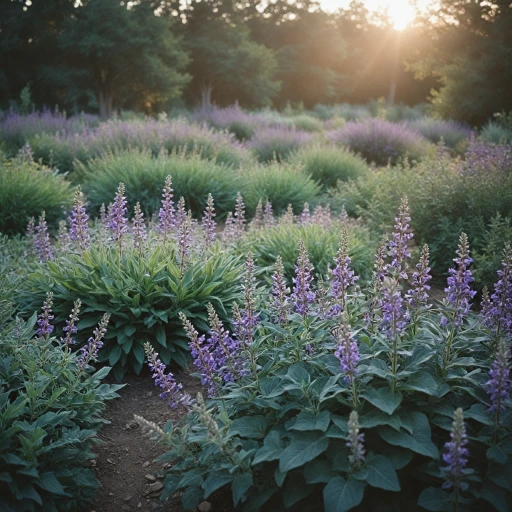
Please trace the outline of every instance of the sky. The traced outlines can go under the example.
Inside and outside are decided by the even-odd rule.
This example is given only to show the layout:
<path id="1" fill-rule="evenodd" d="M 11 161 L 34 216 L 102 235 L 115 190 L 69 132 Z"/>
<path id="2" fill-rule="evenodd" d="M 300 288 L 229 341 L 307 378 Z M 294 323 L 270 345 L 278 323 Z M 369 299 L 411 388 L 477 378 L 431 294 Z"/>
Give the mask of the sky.
<path id="1" fill-rule="evenodd" d="M 369 10 L 387 10 L 397 29 L 401 30 L 405 28 L 414 18 L 416 11 L 412 4 L 409 0 L 364 0 L 364 3 Z M 339 8 L 347 8 L 352 0 L 320 0 L 320 2 L 326 10 L 335 10 Z M 417 3 L 421 9 L 431 2 L 428 0 L 418 0 Z"/>

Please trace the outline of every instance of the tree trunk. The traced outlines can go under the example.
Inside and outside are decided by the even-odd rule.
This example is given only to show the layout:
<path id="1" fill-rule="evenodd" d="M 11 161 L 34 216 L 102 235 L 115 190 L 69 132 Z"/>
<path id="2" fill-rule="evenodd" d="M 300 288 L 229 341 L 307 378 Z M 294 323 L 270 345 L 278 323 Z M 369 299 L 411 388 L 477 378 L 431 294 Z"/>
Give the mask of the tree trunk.
<path id="1" fill-rule="evenodd" d="M 107 88 L 99 89 L 97 96 L 99 107 L 99 115 L 102 120 L 108 120 L 112 116 L 113 112 L 113 95 Z"/>

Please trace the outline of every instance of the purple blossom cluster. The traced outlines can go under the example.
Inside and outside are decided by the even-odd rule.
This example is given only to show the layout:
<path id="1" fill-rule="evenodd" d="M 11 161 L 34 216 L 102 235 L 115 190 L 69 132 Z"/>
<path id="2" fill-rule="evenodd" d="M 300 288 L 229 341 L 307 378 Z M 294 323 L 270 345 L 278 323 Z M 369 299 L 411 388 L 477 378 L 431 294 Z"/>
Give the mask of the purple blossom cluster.
<path id="1" fill-rule="evenodd" d="M 398 280 L 389 277 L 384 279 L 382 290 L 382 296 L 379 303 L 382 314 L 381 323 L 381 329 L 387 336 L 389 340 L 395 340 L 396 336 L 400 336 L 403 332 L 408 324 L 410 319 L 409 313 L 405 306 L 401 291 L 400 290 Z"/>
<path id="2" fill-rule="evenodd" d="M 65 346 L 66 351 L 69 349 L 70 345 L 74 345 L 76 343 L 72 336 L 78 331 L 76 325 L 79 319 L 78 315 L 80 311 L 81 303 L 80 299 L 78 299 L 74 302 L 74 306 L 71 313 L 66 321 L 66 325 L 63 329 L 64 333 L 66 334 L 65 337 L 60 339 L 61 344 Z"/>
<path id="3" fill-rule="evenodd" d="M 357 411 L 352 411 L 349 417 L 348 424 L 348 435 L 346 445 L 349 450 L 349 457 L 348 455 L 349 462 L 353 471 L 360 469 L 365 461 L 364 434 L 360 433 L 359 418 Z"/>
<path id="4" fill-rule="evenodd" d="M 432 278 L 430 274 L 429 259 L 429 249 L 427 245 L 423 245 L 419 262 L 416 266 L 416 271 L 413 273 L 412 278 L 411 288 L 406 295 L 407 301 L 413 310 L 417 310 L 421 307 L 425 307 L 427 303 L 429 296 L 428 292 L 431 288 L 429 284 L 428 284 Z"/>
<path id="5" fill-rule="evenodd" d="M 295 268 L 295 276 L 293 279 L 293 285 L 294 283 L 292 300 L 296 312 L 303 316 L 307 315 L 310 309 L 310 305 L 315 302 L 316 294 L 311 288 L 314 268 L 309 259 L 307 251 L 305 246 L 303 240 L 299 240 L 298 245 L 298 259 Z"/>
<path id="6" fill-rule="evenodd" d="M 137 202 L 134 208 L 134 216 L 132 224 L 132 228 L 134 239 L 134 245 L 135 249 L 139 250 L 139 254 L 142 254 L 142 251 L 147 240 L 147 232 L 143 213 L 141 210 L 140 204 L 141 203 Z"/>
<path id="7" fill-rule="evenodd" d="M 490 174 L 496 174 L 498 175 L 512 171 L 512 145 L 508 144 L 495 144 L 472 138 L 465 155 L 465 159 L 459 164 L 459 171 L 461 175 L 468 176 L 480 176 L 488 178 Z"/>
<path id="8" fill-rule="evenodd" d="M 505 334 L 510 338 L 512 335 L 512 246 L 507 242 L 503 252 L 502 268 L 498 272 L 498 280 L 495 284 L 494 288 L 494 292 L 490 298 L 487 296 L 482 305 L 482 315 L 484 324 L 495 331 L 498 336 Z"/>
<path id="9" fill-rule="evenodd" d="M 205 209 L 202 220 L 202 226 L 204 234 L 204 244 L 206 248 L 210 247 L 215 241 L 216 235 L 216 222 L 214 218 L 216 215 L 214 205 L 214 201 L 212 195 L 208 194 L 206 209 Z"/>
<path id="10" fill-rule="evenodd" d="M 166 367 L 158 357 L 158 353 L 153 348 L 149 342 L 145 342 L 144 348 L 148 361 L 148 365 L 151 371 L 153 372 L 152 377 L 155 381 L 155 385 L 161 388 L 160 398 L 168 401 L 170 407 L 174 409 L 181 405 L 187 407 L 191 405 L 192 401 L 191 397 L 186 393 L 184 393 L 182 384 L 178 384 L 175 379 L 173 374 L 170 372 L 166 374 Z"/>
<path id="11" fill-rule="evenodd" d="M 284 273 L 284 269 L 281 256 L 279 255 L 276 260 L 275 269 L 272 278 L 272 286 L 270 307 L 275 323 L 282 324 L 286 323 L 291 307 L 290 308 L 289 290 L 286 284 Z"/>
<path id="12" fill-rule="evenodd" d="M 468 489 L 468 484 L 462 481 L 469 456 L 469 451 L 467 447 L 468 442 L 464 420 L 463 410 L 459 407 L 454 414 L 454 419 L 450 436 L 451 440 L 445 443 L 445 453 L 441 456 L 446 466 L 441 468 L 446 475 L 446 479 L 442 487 L 446 489 L 454 488 L 464 490 Z"/>
<path id="13" fill-rule="evenodd" d="M 89 338 L 87 344 L 80 349 L 80 355 L 77 361 L 77 367 L 81 372 L 86 368 L 90 361 L 96 359 L 99 351 L 103 346 L 103 339 L 107 331 L 107 327 L 110 319 L 110 314 L 106 313 L 103 317 L 99 324 L 93 332 L 93 336 Z"/>
<path id="14" fill-rule="evenodd" d="M 234 214 L 233 216 L 234 222 L 234 227 L 235 235 L 236 239 L 240 239 L 243 235 L 245 231 L 245 225 L 246 221 L 245 216 L 245 205 L 242 197 L 239 191 L 237 195 Z"/>
<path id="15" fill-rule="evenodd" d="M 262 228 L 263 226 L 263 206 L 262 201 L 260 198 L 256 207 L 254 216 L 250 223 L 250 228 L 254 230 L 258 230 Z"/>
<path id="16" fill-rule="evenodd" d="M 123 244 L 123 238 L 128 232 L 127 203 L 125 195 L 125 184 L 120 183 L 113 203 L 109 205 L 107 217 L 107 225 L 112 234 L 112 238 L 118 245 L 120 253 L 122 252 Z"/>
<path id="17" fill-rule="evenodd" d="M 88 224 L 88 220 L 89 218 L 86 212 L 84 204 L 84 198 L 80 186 L 78 186 L 74 198 L 74 204 L 69 219 L 70 228 L 69 235 L 69 239 L 76 242 L 79 248 L 82 252 L 88 249 L 90 245 L 90 238 Z"/>
<path id="18" fill-rule="evenodd" d="M 233 323 L 236 329 L 237 338 L 246 345 L 252 345 L 254 334 L 254 330 L 259 320 L 260 313 L 255 310 L 255 287 L 254 264 L 252 253 L 248 252 L 245 265 L 245 276 L 242 284 L 243 308 L 240 312 L 240 316 L 233 319 Z"/>
<path id="19" fill-rule="evenodd" d="M 175 225 L 175 209 L 173 199 L 172 179 L 169 174 L 166 178 L 162 194 L 161 207 L 158 214 L 159 220 L 159 230 L 162 235 L 164 243 L 169 239 Z"/>
<path id="20" fill-rule="evenodd" d="M 471 272 L 468 268 L 472 261 L 469 255 L 469 245 L 466 233 L 462 233 L 459 240 L 459 245 L 456 252 L 458 256 L 454 260 L 457 266 L 456 269 L 449 269 L 450 275 L 447 280 L 448 287 L 445 290 L 447 302 L 453 309 L 453 315 L 451 319 L 447 317 L 443 315 L 441 319 L 441 325 L 446 326 L 451 320 L 455 326 L 460 326 L 467 315 L 471 306 L 471 300 L 477 292 L 471 289 L 470 285 L 474 280 Z"/>
<path id="21" fill-rule="evenodd" d="M 35 234 L 33 238 L 35 251 L 37 256 L 41 262 L 45 262 L 53 258 L 53 250 L 50 242 L 50 238 L 48 232 L 48 228 L 47 223 L 45 217 L 45 212 L 43 211 L 40 216 L 38 225 L 35 228 Z"/>
<path id="22" fill-rule="evenodd" d="M 331 292 L 332 296 L 336 303 L 340 305 L 342 311 L 345 310 L 346 304 L 346 297 L 348 288 L 354 284 L 359 278 L 351 268 L 351 259 L 348 254 L 349 249 L 348 244 L 348 232 L 345 226 L 343 226 L 341 236 L 338 252 L 334 260 L 335 264 L 335 267 L 332 272 Z"/>
<path id="23" fill-rule="evenodd" d="M 410 230 L 409 222 L 411 220 L 409 212 L 408 200 L 405 196 L 401 201 L 398 215 L 395 219 L 394 231 L 389 242 L 389 246 L 391 262 L 387 267 L 388 272 L 393 268 L 397 274 L 399 279 L 407 279 L 407 260 L 412 256 L 408 248 L 408 242 L 414 237 Z"/>
<path id="24" fill-rule="evenodd" d="M 509 398 L 512 388 L 510 353 L 506 340 L 502 338 L 497 342 L 496 354 L 489 373 L 490 378 L 486 384 L 487 389 L 491 403 L 489 410 L 492 413 L 497 413 L 498 417 L 500 412 L 506 408 L 506 402 Z"/>
<path id="25" fill-rule="evenodd" d="M 336 336 L 338 340 L 338 346 L 335 352 L 335 356 L 340 360 L 341 373 L 343 374 L 345 383 L 352 385 L 355 377 L 357 374 L 357 365 L 360 359 L 359 348 L 351 333 L 347 318 L 344 317 L 340 327 L 337 331 Z"/>
<path id="26" fill-rule="evenodd" d="M 54 328 L 50 321 L 54 319 L 54 316 L 52 314 L 53 296 L 53 292 L 47 292 L 46 299 L 43 303 L 42 311 L 38 317 L 37 323 L 38 327 L 36 331 L 36 334 L 41 337 L 46 338 L 53 332 Z"/>
<path id="27" fill-rule="evenodd" d="M 274 219 L 272 204 L 267 200 L 264 208 L 263 217 L 263 225 L 266 227 L 271 227 L 275 225 L 275 217 Z"/>
<path id="28" fill-rule="evenodd" d="M 263 161 L 271 161 L 274 157 L 280 159 L 297 150 L 311 143 L 314 138 L 311 133 L 299 130 L 292 127 L 278 126 L 269 126 L 265 127 L 260 127 L 256 129 L 251 139 L 246 143 L 246 147 L 253 150 L 259 157 Z"/>
<path id="29" fill-rule="evenodd" d="M 178 241 L 178 259 L 181 271 L 182 276 L 183 276 L 190 257 L 192 242 L 191 227 L 192 229 L 192 220 L 190 215 L 188 215 L 185 220 L 181 223 L 177 233 Z"/>

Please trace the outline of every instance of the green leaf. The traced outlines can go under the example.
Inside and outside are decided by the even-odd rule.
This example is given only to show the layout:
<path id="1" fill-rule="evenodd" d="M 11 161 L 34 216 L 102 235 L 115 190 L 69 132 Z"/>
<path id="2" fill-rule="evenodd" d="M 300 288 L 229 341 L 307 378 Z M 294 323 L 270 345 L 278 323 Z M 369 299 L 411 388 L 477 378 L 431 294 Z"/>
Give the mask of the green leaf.
<path id="1" fill-rule="evenodd" d="M 297 503 L 301 500 L 309 495 L 313 490 L 312 486 L 305 485 L 305 481 L 301 474 L 296 472 L 289 475 L 287 480 L 283 492 L 283 502 L 286 510 L 290 509 Z"/>
<path id="2" fill-rule="evenodd" d="M 493 420 L 491 416 L 487 412 L 485 406 L 482 404 L 473 404 L 468 410 L 464 411 L 464 415 L 465 419 L 470 418 L 476 421 L 485 425 L 489 425 L 489 426 L 493 424 Z"/>
<path id="3" fill-rule="evenodd" d="M 402 393 L 393 393 L 389 387 L 385 386 L 377 390 L 370 388 L 361 395 L 364 398 L 381 410 L 390 415 L 395 411 L 400 404 L 402 399 Z"/>
<path id="4" fill-rule="evenodd" d="M 329 411 L 323 411 L 316 415 L 307 411 L 303 411 L 295 418 L 291 420 L 285 425 L 288 430 L 309 431 L 320 430 L 325 433 L 330 423 L 330 415 Z"/>
<path id="5" fill-rule="evenodd" d="M 507 500 L 509 493 L 502 488 L 497 486 L 490 482 L 484 482 L 483 486 L 479 493 L 480 498 L 481 498 L 492 504 L 499 512 L 509 512 Z"/>
<path id="6" fill-rule="evenodd" d="M 265 437 L 265 433 L 267 426 L 267 419 L 263 416 L 244 416 L 233 421 L 229 429 L 230 435 L 238 435 L 245 438 L 256 439 L 260 439 Z"/>
<path id="7" fill-rule="evenodd" d="M 256 453 L 253 460 L 252 464 L 255 465 L 261 462 L 266 461 L 271 461 L 277 459 L 283 451 L 280 444 L 280 437 L 278 432 L 274 430 L 271 430 L 264 440 L 264 444 Z"/>
<path id="8" fill-rule="evenodd" d="M 186 510 L 190 510 L 194 511 L 199 503 L 203 497 L 203 489 L 196 487 L 188 487 L 184 492 L 182 498 L 182 507 Z"/>
<path id="9" fill-rule="evenodd" d="M 440 379 L 434 376 L 430 373 L 426 371 L 420 371 L 412 376 L 405 384 L 399 387 L 403 391 L 418 391 L 434 397 L 440 398 L 450 391 L 450 389 L 448 385 Z"/>
<path id="10" fill-rule="evenodd" d="M 274 398 L 279 396 L 284 393 L 284 389 L 281 384 L 281 379 L 278 377 L 270 377 L 268 378 L 264 378 L 260 380 L 259 384 L 261 393 L 267 398 Z"/>
<path id="11" fill-rule="evenodd" d="M 449 495 L 441 489 L 432 487 L 423 490 L 420 495 L 418 501 L 418 505 L 430 511 L 435 512 L 448 512 L 452 510 L 449 499 Z"/>
<path id="12" fill-rule="evenodd" d="M 240 501 L 245 501 L 243 498 L 247 491 L 249 490 L 253 483 L 252 473 L 245 473 L 240 475 L 236 475 L 233 480 L 232 487 L 233 504 L 236 507 Z"/>
<path id="13" fill-rule="evenodd" d="M 225 485 L 233 481 L 233 475 L 212 471 L 208 476 L 204 484 L 204 499 L 208 498 L 211 494 Z"/>
<path id="14" fill-rule="evenodd" d="M 430 427 L 427 417 L 423 413 L 411 412 L 413 427 L 413 435 L 402 432 L 398 432 L 388 427 L 384 427 L 379 431 L 379 435 L 387 442 L 392 445 L 407 448 L 422 455 L 435 459 L 439 457 L 439 453 L 437 447 L 432 443 Z"/>
<path id="15" fill-rule="evenodd" d="M 47 491 L 54 494 L 61 495 L 67 495 L 63 487 L 56 477 L 53 472 L 47 472 L 40 475 L 40 479 L 37 483 L 38 486 Z"/>
<path id="16" fill-rule="evenodd" d="M 347 512 L 360 504 L 364 495 L 364 484 L 356 479 L 351 478 L 347 481 L 338 476 L 330 480 L 330 481 L 325 487 L 323 492 L 324 502 L 324 512 Z"/>
<path id="17" fill-rule="evenodd" d="M 290 366 L 287 373 L 287 378 L 299 386 L 302 386 L 303 382 L 308 386 L 311 380 L 310 374 L 299 364 L 295 364 Z"/>
<path id="18" fill-rule="evenodd" d="M 327 449 L 330 440 L 320 434 L 312 433 L 308 433 L 293 438 L 290 445 L 284 449 L 280 457 L 279 468 L 281 471 L 285 472 L 304 465 L 315 458 Z"/>
<path id="19" fill-rule="evenodd" d="M 116 344 L 112 348 L 109 354 L 109 364 L 112 366 L 116 365 L 116 363 L 120 360 L 122 352 L 122 350 L 120 346 Z"/>
<path id="20" fill-rule="evenodd" d="M 487 458 L 492 461 L 497 463 L 498 464 L 503 465 L 507 462 L 508 456 L 499 446 L 495 445 L 489 448 L 486 453 Z"/>
<path id="21" fill-rule="evenodd" d="M 332 464 L 330 461 L 323 459 L 325 460 L 315 460 L 310 462 L 305 466 L 304 471 L 304 477 L 307 484 L 327 483 L 338 474 L 332 469 Z"/>
<path id="22" fill-rule="evenodd" d="M 367 463 L 368 475 L 367 480 L 369 485 L 387 490 L 396 492 L 400 491 L 400 485 L 394 468 L 391 462 L 385 457 L 381 455 L 377 455 L 368 459 Z"/>

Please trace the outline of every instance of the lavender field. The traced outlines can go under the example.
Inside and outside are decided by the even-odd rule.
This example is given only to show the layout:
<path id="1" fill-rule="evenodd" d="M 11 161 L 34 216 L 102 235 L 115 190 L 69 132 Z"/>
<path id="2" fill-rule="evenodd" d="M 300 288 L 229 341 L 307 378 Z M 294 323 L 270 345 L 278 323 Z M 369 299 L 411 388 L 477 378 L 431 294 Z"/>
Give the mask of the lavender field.
<path id="1" fill-rule="evenodd" d="M 500 115 L 478 128 L 433 116 L 426 106 L 408 107 L 377 102 L 361 105 L 339 104 L 302 108 L 246 110 L 239 106 L 178 109 L 152 117 L 125 111 L 105 122 L 93 114 L 70 115 L 50 109 L 25 113 L 10 108 L 0 115 L 0 510 L 5 511 L 211 510 L 278 511 L 507 511 L 512 509 L 512 133 L 510 116 Z"/>

